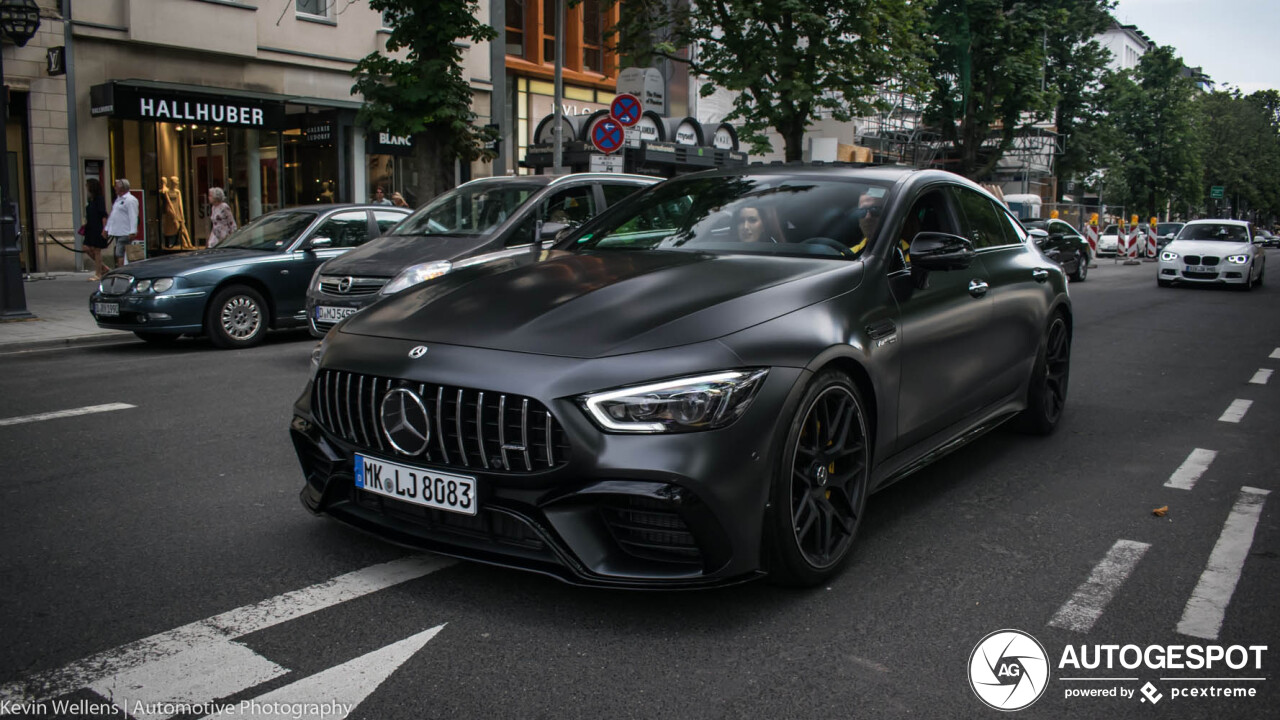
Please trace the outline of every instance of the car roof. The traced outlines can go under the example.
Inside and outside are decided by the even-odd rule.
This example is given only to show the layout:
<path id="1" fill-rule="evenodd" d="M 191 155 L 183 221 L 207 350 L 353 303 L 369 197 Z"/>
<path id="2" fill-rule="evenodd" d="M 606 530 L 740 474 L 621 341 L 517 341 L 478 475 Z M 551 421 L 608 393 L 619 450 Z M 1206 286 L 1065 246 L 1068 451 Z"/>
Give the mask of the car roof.
<path id="1" fill-rule="evenodd" d="M 627 173 L 571 173 L 563 175 L 516 175 L 479 178 L 470 181 L 458 187 L 483 184 L 532 184 L 548 186 L 574 181 L 609 180 L 635 180 L 655 183 L 664 179 L 659 177 Z"/>
<path id="2" fill-rule="evenodd" d="M 1187 222 L 1186 225 L 1201 225 L 1208 224 L 1229 225 L 1247 227 L 1251 224 L 1247 221 L 1231 219 L 1198 219 Z"/>
<path id="3" fill-rule="evenodd" d="M 315 204 L 292 206 L 271 211 L 272 212 L 268 214 L 301 210 L 305 211 L 326 212 L 336 210 L 367 209 L 372 210 L 390 210 L 412 212 L 411 208 L 403 208 L 390 205 L 381 205 L 365 203 L 327 203 L 325 204 Z"/>

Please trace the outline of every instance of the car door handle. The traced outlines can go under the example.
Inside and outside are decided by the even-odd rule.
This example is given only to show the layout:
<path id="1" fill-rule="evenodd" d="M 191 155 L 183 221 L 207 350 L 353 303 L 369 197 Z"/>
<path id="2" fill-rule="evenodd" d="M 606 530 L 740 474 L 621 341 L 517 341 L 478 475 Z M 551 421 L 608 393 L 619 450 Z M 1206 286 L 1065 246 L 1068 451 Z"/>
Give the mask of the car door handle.
<path id="1" fill-rule="evenodd" d="M 1047 281 L 1050 272 L 1046 269 L 1041 268 L 1037 268 L 1032 270 L 1032 276 L 1035 281 L 1041 283 Z"/>
<path id="2" fill-rule="evenodd" d="M 884 320 L 866 326 L 865 330 L 872 340 L 879 340 L 894 334 L 896 330 L 896 324 L 891 320 Z"/>
<path id="3" fill-rule="evenodd" d="M 977 279 L 972 279 L 969 284 L 968 289 L 970 295 L 976 298 L 983 297 L 987 293 L 989 286 L 987 282 Z"/>

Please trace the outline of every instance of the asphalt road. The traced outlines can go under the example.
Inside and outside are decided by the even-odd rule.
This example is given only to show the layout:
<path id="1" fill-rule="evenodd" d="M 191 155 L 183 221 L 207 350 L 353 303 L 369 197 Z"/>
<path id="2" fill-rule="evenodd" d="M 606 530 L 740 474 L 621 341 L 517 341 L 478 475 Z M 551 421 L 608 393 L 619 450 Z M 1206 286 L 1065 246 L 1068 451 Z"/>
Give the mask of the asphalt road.
<path id="1" fill-rule="evenodd" d="M 123 717 L 93 704 L 112 697 L 136 717 L 166 717 L 181 708 L 134 706 L 136 698 L 353 700 L 358 718 L 630 718 L 999 717 L 969 686 L 970 655 L 986 635 L 1005 628 L 1022 629 L 1042 644 L 1051 670 L 1042 697 L 1017 717 L 1271 717 L 1280 695 L 1275 669 L 1280 648 L 1280 498 L 1243 489 L 1280 490 L 1280 377 L 1253 383 L 1262 369 L 1280 369 L 1280 280 L 1251 292 L 1156 288 L 1152 264 L 1129 268 L 1104 259 L 1085 283 L 1073 284 L 1075 329 L 1068 411 L 1054 436 L 1034 439 L 1000 430 L 872 498 L 858 547 L 845 571 L 828 587 L 802 592 L 756 583 L 722 590 L 663 594 L 582 590 L 539 576 L 410 554 L 304 512 L 296 497 L 302 481 L 287 434 L 291 403 L 305 385 L 311 341 L 284 333 L 259 349 L 223 352 L 195 340 L 166 349 L 136 344 L 0 355 L 0 627 L 0 711 L 59 715 L 50 698 L 80 701 L 81 716 Z M 1100 645 L 1262 646 L 1260 667 L 1185 669 L 1063 667 L 1067 646 L 1093 654 Z M 1198 448 L 1213 458 L 1189 490 L 1165 486 Z M 133 408 L 9 424 L 3 420 L 112 403 Z M 1179 632 L 1180 623 L 1212 622 L 1214 602 L 1226 607 L 1215 639 Z M 1174 698 L 1175 693 L 1216 688 L 1252 688 L 1255 697 Z M 1253 401 L 1237 423 L 1219 419 L 1236 400 Z M 1065 697 L 1069 691 L 1114 689 L 1131 697 Z"/>

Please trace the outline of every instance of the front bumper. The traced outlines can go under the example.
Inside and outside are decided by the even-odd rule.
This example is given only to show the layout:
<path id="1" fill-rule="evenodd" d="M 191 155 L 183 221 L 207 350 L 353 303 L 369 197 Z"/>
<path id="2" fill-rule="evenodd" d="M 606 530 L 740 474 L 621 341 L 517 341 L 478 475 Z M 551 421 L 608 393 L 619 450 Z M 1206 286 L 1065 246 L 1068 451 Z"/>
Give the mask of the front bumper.
<path id="1" fill-rule="evenodd" d="M 113 295 L 106 294 L 99 290 L 90 295 L 88 309 L 99 327 L 110 329 L 171 334 L 198 333 L 203 331 L 203 318 L 209 292 L 203 290 L 184 290 L 170 293 L 141 295 L 137 294 Z M 119 314 L 113 315 L 98 312 L 100 304 L 115 305 Z"/>
<path id="2" fill-rule="evenodd" d="M 432 463 L 405 457 L 371 439 L 378 428 L 372 410 L 375 390 L 360 389 L 354 413 L 326 428 L 324 417 L 334 417 L 332 409 L 313 411 L 314 383 L 298 398 L 290 433 L 306 479 L 300 497 L 305 507 L 400 545 L 487 563 L 541 573 L 577 585 L 623 588 L 683 588 L 727 585 L 761 575 L 761 536 L 780 433 L 785 433 L 794 389 L 802 385 L 800 369 L 774 368 L 746 413 L 734 424 L 716 431 L 654 435 L 605 434 L 571 400 L 579 392 L 685 373 L 657 369 L 675 364 L 671 350 L 644 354 L 667 358 L 582 360 L 541 357 L 432 345 L 432 383 L 473 389 L 479 377 L 490 383 L 492 393 L 518 393 L 546 406 L 563 432 L 568 456 L 557 450 L 555 467 L 527 471 L 520 465 L 513 471 Z M 469 475 L 476 479 L 479 512 L 473 516 L 426 508 L 355 488 L 353 457 L 356 452 L 398 463 Z M 574 380 L 601 373 L 584 371 L 583 364 L 607 366 L 649 367 L 653 374 L 567 390 Z M 728 355 L 705 364 L 716 348 L 692 353 L 689 372 L 726 367 Z M 414 343 L 361 337 L 360 347 L 391 345 L 406 350 Z M 521 370 L 503 375 L 482 372 L 495 364 Z M 409 373 L 378 373 L 379 378 L 405 378 Z M 700 353 L 705 363 L 695 369 Z"/>
<path id="3" fill-rule="evenodd" d="M 1243 285 L 1250 282 L 1250 265 L 1221 262 L 1214 266 L 1209 266 L 1200 271 L 1190 270 L 1180 259 L 1172 261 L 1160 260 L 1158 267 L 1158 278 L 1164 282 L 1213 285 Z"/>
<path id="4" fill-rule="evenodd" d="M 307 325 L 311 335 L 317 338 L 323 338 L 333 326 L 340 322 L 342 318 L 327 317 L 319 319 L 317 312 L 320 307 L 349 309 L 352 314 L 372 304 L 384 296 L 377 293 L 359 296 L 337 296 L 321 293 L 312 289 L 308 291 L 306 302 L 306 311 Z"/>

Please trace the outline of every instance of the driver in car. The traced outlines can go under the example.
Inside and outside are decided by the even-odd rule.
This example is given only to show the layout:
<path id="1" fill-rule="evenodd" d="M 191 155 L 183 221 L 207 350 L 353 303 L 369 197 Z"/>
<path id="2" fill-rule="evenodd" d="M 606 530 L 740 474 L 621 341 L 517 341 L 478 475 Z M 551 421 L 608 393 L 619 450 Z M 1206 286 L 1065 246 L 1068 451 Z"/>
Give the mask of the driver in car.
<path id="1" fill-rule="evenodd" d="M 884 208 L 884 202 L 883 190 L 877 189 L 870 189 L 860 196 L 858 208 L 853 214 L 857 219 L 863 238 L 850 249 L 856 254 L 860 254 L 866 247 L 868 240 L 873 237 L 879 226 Z"/>

